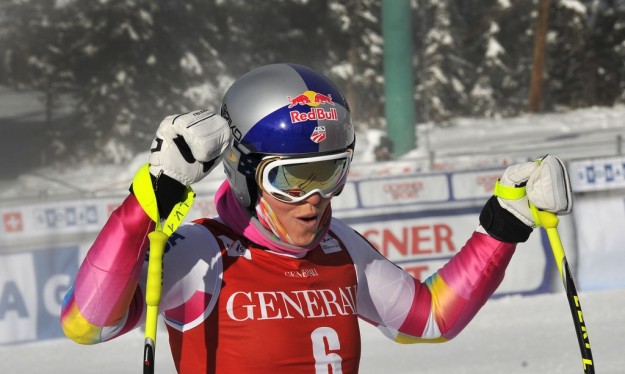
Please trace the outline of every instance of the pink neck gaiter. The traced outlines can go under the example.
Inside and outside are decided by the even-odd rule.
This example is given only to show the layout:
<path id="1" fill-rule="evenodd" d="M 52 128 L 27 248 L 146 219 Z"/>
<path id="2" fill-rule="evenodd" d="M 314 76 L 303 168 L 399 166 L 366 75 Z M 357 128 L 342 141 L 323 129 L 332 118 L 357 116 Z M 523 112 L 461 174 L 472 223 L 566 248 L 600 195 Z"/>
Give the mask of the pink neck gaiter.
<path id="1" fill-rule="evenodd" d="M 295 255 L 302 255 L 313 249 L 318 245 L 329 230 L 331 213 L 331 206 L 327 208 L 323 215 L 320 229 L 312 243 L 305 247 L 297 246 L 283 241 L 271 232 L 270 228 L 266 227 L 254 216 L 241 206 L 230 186 L 227 180 L 221 185 L 215 195 L 215 201 L 217 212 L 230 229 L 257 244 L 280 253 Z"/>

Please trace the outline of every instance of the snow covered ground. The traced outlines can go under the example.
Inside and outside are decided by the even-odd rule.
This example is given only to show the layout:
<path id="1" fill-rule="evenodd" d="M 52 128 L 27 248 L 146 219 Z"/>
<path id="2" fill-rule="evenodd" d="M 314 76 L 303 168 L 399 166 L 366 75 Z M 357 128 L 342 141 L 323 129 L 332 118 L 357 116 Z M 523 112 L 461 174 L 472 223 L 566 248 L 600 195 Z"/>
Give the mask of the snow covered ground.
<path id="1" fill-rule="evenodd" d="M 363 323 L 361 373 L 418 374 L 524 374 L 531 373 L 560 374 L 583 373 L 580 355 L 565 294 L 563 292 L 525 297 L 509 297 L 489 301 L 472 322 L 456 339 L 442 344 L 401 345 L 388 340 L 375 328 Z M 143 335 L 137 330 L 109 343 L 93 346 L 80 346 L 68 340 L 60 339 L 8 347 L 0 345 L 0 374 L 44 373 L 119 374 L 141 372 Z M 580 293 L 580 299 L 587 326 L 597 373 L 606 374 L 621 374 L 625 372 L 625 289 Z M 174 373 L 165 330 L 159 330 L 157 338 L 157 373 Z"/>

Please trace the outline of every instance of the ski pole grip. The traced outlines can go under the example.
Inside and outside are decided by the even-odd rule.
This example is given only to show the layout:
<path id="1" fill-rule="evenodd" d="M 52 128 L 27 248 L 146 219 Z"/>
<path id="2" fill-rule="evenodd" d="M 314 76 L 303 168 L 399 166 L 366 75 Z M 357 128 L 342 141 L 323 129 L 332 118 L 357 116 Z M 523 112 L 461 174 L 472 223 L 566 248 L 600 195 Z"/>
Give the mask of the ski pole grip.
<path id="1" fill-rule="evenodd" d="M 530 209 L 534 219 L 536 226 L 543 227 L 547 229 L 557 228 L 558 222 L 559 224 L 559 219 L 556 214 L 548 211 L 540 210 L 530 202 Z"/>
<path id="2" fill-rule="evenodd" d="M 161 295 L 163 259 L 165 246 L 168 239 L 167 235 L 161 231 L 153 231 L 148 234 L 150 245 L 149 261 L 148 264 L 146 288 L 146 304 L 150 306 L 159 306 Z"/>

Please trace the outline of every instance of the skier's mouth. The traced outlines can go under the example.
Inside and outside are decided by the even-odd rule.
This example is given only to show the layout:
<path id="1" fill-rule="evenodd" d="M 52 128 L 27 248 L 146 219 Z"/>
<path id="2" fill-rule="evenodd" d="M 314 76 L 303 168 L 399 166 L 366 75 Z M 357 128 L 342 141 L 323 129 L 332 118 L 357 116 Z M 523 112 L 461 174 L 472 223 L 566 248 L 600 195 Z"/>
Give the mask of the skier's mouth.
<path id="1" fill-rule="evenodd" d="M 308 226 L 313 225 L 316 223 L 317 219 L 317 215 L 311 215 L 313 216 L 308 216 L 298 217 L 298 220 L 304 224 Z"/>

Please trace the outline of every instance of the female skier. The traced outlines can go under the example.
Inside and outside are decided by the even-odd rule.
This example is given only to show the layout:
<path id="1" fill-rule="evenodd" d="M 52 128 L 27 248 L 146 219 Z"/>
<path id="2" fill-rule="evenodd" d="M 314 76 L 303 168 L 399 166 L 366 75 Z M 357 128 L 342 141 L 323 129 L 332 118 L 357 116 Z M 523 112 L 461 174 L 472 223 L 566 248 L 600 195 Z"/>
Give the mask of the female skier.
<path id="1" fill-rule="evenodd" d="M 306 67 L 292 64 L 276 64 L 257 68 L 234 82 L 223 98 L 220 116 L 204 110 L 166 117 L 157 130 L 147 167 L 138 172 L 128 197 L 110 217 L 90 249 L 63 304 L 61 322 L 66 335 L 80 344 L 103 343 L 142 325 L 145 319 L 145 298 L 147 236 L 155 227 L 153 204 L 157 204 L 160 217 L 167 217 L 188 186 L 203 179 L 223 159 L 226 179 L 215 195 L 218 217 L 200 219 L 181 226 L 170 238 L 165 252 L 161 309 L 167 326 L 174 363 L 179 373 L 358 373 L 360 353 L 359 318 L 378 327 L 383 334 L 400 343 L 443 342 L 457 336 L 499 286 L 517 243 L 527 240 L 535 223 L 528 202 L 556 213 L 568 213 L 571 203 L 566 171 L 556 156 L 511 166 L 503 173 L 497 188 L 528 191 L 510 199 L 493 196 L 484 206 L 476 229 L 463 248 L 437 272 L 424 281 L 416 279 L 378 253 L 362 236 L 332 215 L 331 198 L 340 193 L 346 181 L 355 144 L 354 130 L 345 97 L 329 79 Z M 154 193 L 136 188 L 137 179 L 149 172 Z"/>

